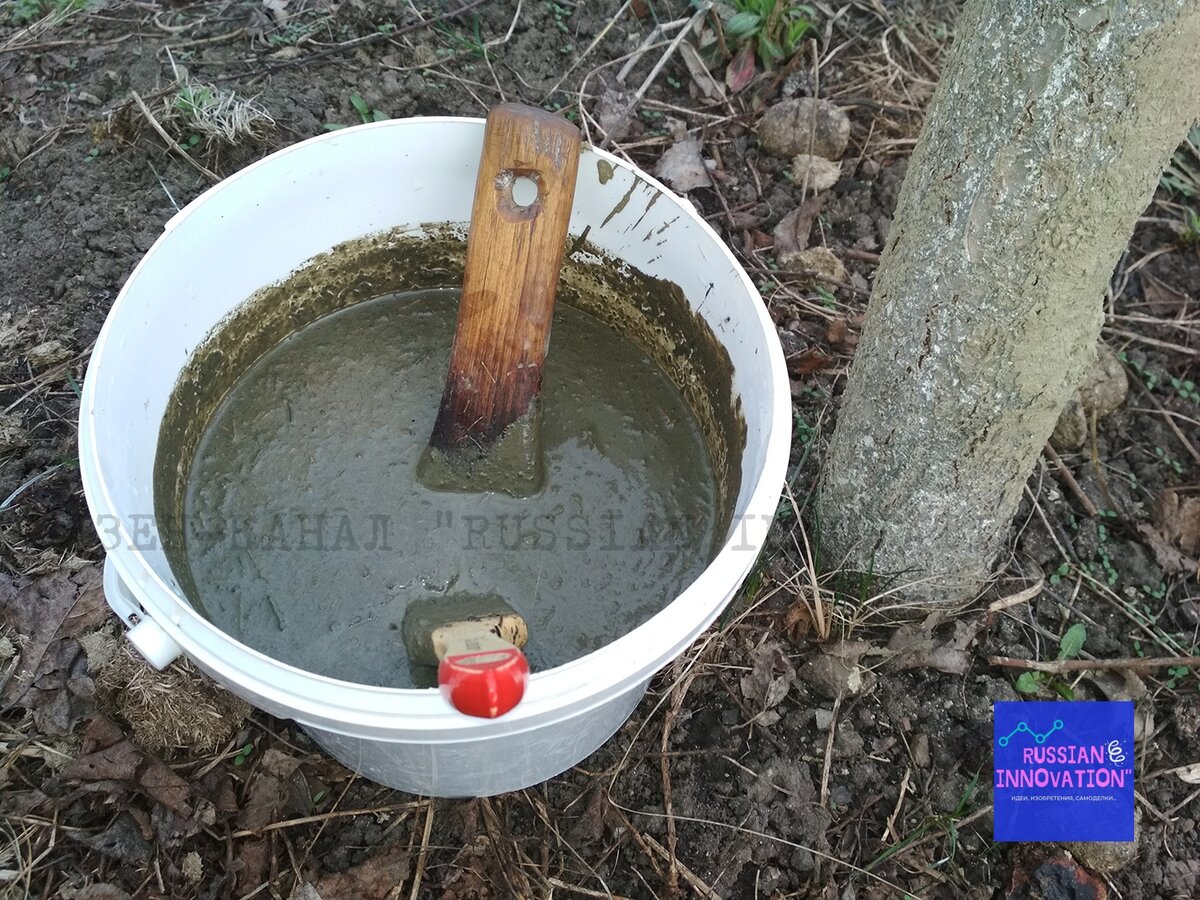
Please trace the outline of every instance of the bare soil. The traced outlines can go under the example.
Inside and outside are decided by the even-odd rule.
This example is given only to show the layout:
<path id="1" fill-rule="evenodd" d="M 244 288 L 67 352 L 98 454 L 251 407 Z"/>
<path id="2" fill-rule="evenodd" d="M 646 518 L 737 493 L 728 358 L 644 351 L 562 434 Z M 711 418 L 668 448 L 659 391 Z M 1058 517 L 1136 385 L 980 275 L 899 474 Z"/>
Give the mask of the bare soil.
<path id="1" fill-rule="evenodd" d="M 72 3 L 19 1 L 0 9 L 0 835 L 0 897 L 330 898 L 579 896 L 768 898 L 1005 897 L 1055 849 L 991 841 L 991 702 L 1018 699 L 1015 671 L 990 664 L 989 656 L 1052 659 L 1069 624 L 1086 625 L 1085 658 L 1196 655 L 1200 617 L 1195 557 L 1200 514 L 1176 488 L 1197 484 L 1200 403 L 1187 381 L 1198 380 L 1200 253 L 1182 225 L 1188 199 L 1160 190 L 1112 278 L 1105 339 L 1122 356 L 1131 390 L 1123 407 L 1092 425 L 1082 449 L 1040 463 L 1013 531 L 1012 552 L 994 592 L 969 609 L 935 615 L 895 609 L 886 584 L 847 577 L 813 559 L 803 522 L 904 168 L 953 28 L 954 3 L 816 5 L 816 40 L 726 100 L 708 99 L 679 56 L 667 61 L 611 147 L 652 172 L 681 130 L 700 140 L 713 183 L 688 194 L 760 283 L 790 362 L 796 420 L 791 489 L 758 570 L 720 624 L 658 678 L 629 723 L 594 756 L 546 785 L 484 801 L 429 801 L 367 783 L 321 754 L 295 725 L 246 709 L 184 665 L 163 682 L 125 649 L 98 589 L 99 542 L 88 519 L 75 461 L 79 390 L 92 344 L 119 287 L 170 216 L 219 178 L 284 145 L 374 116 L 480 115 L 497 100 L 518 100 L 569 112 L 598 143 L 666 47 L 661 38 L 619 84 L 616 73 L 656 24 L 693 14 L 684 0 L 492 1 L 434 22 L 455 5 L 356 0 L 93 2 L 63 18 Z M 1138 700 L 1138 843 L 1123 868 L 1075 847 L 1085 873 L 1038 896 L 1083 898 L 1087 879 L 1126 899 L 1200 897 L 1200 789 L 1172 769 L 1200 761 L 1200 696 L 1195 675 L 1161 670 L 1044 679 L 1039 696 Z M 752 128 L 763 108 L 786 96 L 825 96 L 848 112 L 853 129 L 838 183 L 822 195 L 806 245 L 829 247 L 849 271 L 835 284 L 778 266 L 775 226 L 807 199 L 782 161 L 760 151 Z M 189 116 L 180 80 L 255 101 L 227 141 Z M 987 616 L 987 605 L 1041 583 L 1042 588 Z"/>

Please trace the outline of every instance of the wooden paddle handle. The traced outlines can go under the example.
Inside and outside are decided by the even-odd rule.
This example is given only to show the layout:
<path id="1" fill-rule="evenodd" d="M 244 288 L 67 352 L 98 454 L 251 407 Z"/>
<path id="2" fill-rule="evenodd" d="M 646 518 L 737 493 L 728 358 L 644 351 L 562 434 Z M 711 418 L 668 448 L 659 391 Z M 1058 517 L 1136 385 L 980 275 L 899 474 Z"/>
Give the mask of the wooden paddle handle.
<path id="1" fill-rule="evenodd" d="M 431 446 L 444 451 L 470 446 L 485 451 L 508 426 L 526 414 L 540 390 L 542 367 L 549 340 L 554 301 L 574 195 L 581 139 L 577 128 L 559 115 L 518 104 L 501 104 L 489 112 L 473 204 L 463 289 L 447 380 L 431 440 Z M 517 184 L 523 178 L 536 184 L 536 199 L 522 206 L 528 184 Z"/>

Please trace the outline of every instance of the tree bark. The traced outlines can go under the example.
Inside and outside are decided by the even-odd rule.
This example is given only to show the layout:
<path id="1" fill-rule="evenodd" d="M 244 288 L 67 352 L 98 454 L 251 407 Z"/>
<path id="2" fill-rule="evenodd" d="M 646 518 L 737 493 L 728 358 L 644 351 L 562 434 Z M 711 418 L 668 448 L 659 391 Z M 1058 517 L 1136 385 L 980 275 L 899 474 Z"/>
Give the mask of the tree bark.
<path id="1" fill-rule="evenodd" d="M 1067 0 L 967 0 L 901 193 L 823 471 L 818 503 L 819 536 L 824 565 L 895 576 L 914 600 L 961 600 L 980 589 L 1004 544 L 1022 489 L 1070 393 L 1082 380 L 1095 354 L 1106 284 L 1171 154 L 1200 110 L 1200 68 L 1193 54 L 1200 43 L 1200 0 L 1144 0 L 1134 3 Z"/>

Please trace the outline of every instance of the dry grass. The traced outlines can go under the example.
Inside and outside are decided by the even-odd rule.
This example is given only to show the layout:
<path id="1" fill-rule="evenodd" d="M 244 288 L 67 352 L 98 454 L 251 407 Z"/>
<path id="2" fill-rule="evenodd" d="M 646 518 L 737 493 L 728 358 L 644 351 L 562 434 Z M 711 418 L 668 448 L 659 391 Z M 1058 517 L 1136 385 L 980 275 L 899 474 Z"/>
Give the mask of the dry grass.
<path id="1" fill-rule="evenodd" d="M 185 66 L 179 65 L 168 49 L 168 56 L 174 75 L 174 94 L 166 97 L 158 120 L 178 133 L 185 148 L 191 136 L 195 135 L 207 146 L 218 144 L 236 146 L 244 142 L 258 142 L 264 140 L 275 127 L 274 119 L 255 97 L 241 97 L 233 91 L 200 82 L 192 77 Z"/>
<path id="2" fill-rule="evenodd" d="M 101 707 L 128 723 L 138 743 L 152 751 L 184 749 L 197 753 L 214 751 L 225 745 L 241 726 L 250 711 L 249 704 L 217 686 L 197 671 L 187 658 L 182 658 L 163 671 L 155 669 L 124 639 L 104 630 L 82 637 L 81 642 L 87 652 Z"/>
<path id="3" fill-rule="evenodd" d="M 829 92 L 830 98 L 841 105 L 871 110 L 871 116 L 862 144 L 862 156 L 880 158 L 909 156 L 922 126 L 925 108 L 938 82 L 940 59 L 951 43 L 958 4 L 929 0 L 887 9 L 876 0 L 857 0 L 852 6 L 856 12 L 874 21 L 860 32 L 828 53 L 821 63 L 825 65 L 836 55 L 848 78 Z"/>

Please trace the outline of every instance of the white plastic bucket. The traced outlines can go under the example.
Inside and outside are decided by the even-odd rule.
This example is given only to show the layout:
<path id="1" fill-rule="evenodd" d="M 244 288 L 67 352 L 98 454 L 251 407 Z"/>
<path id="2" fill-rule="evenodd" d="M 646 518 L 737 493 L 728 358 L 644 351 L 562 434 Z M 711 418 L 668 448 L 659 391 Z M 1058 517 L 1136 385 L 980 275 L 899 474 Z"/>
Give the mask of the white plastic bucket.
<path id="1" fill-rule="evenodd" d="M 197 613 L 184 597 L 155 532 L 152 486 L 157 437 L 170 394 L 193 349 L 241 301 L 341 242 L 402 225 L 468 221 L 483 133 L 482 119 L 419 118 L 370 124 L 320 136 L 275 153 L 212 188 L 174 217 L 123 287 L 95 344 L 82 395 L 79 460 L 88 503 L 107 550 L 105 587 L 110 604 L 130 628 L 129 638 L 159 668 L 183 652 L 221 684 L 271 714 L 296 720 L 335 758 L 370 779 L 415 793 L 443 796 L 489 795 L 529 786 L 561 773 L 599 747 L 628 718 L 653 674 L 683 651 L 722 611 L 751 569 L 777 507 L 789 453 L 791 424 L 789 383 L 775 329 L 754 286 L 720 239 L 688 203 L 636 168 L 602 151 L 584 148 L 570 229 L 600 248 L 647 274 L 674 282 L 727 348 L 746 425 L 739 494 L 725 545 L 699 578 L 660 613 L 617 640 L 570 663 L 533 674 L 523 701 L 511 713 L 493 720 L 469 718 L 451 709 L 436 690 L 390 689 L 337 681 L 278 662 L 230 638 Z"/>

